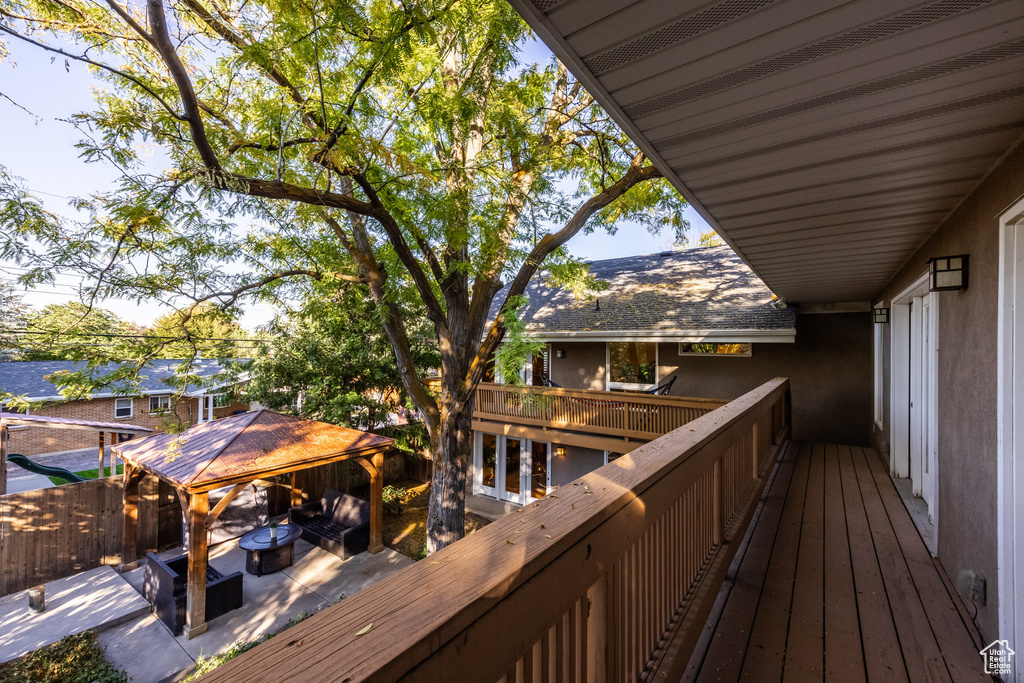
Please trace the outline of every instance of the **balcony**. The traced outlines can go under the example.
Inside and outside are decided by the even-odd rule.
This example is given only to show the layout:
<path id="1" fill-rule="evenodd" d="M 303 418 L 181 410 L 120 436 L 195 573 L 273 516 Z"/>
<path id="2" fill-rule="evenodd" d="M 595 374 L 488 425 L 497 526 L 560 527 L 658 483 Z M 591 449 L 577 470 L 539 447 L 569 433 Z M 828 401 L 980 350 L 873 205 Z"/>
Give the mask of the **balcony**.
<path id="1" fill-rule="evenodd" d="M 545 681 L 736 680 L 755 673 L 758 680 L 790 679 L 895 680 L 924 676 L 940 680 L 981 678 L 976 633 L 941 568 L 930 559 L 874 450 L 789 442 L 789 382 L 781 377 L 645 445 L 318 615 L 212 672 L 204 681 L 361 680 Z"/>
<path id="2" fill-rule="evenodd" d="M 478 386 L 473 421 L 517 425 L 536 426 L 551 429 L 622 438 L 626 440 L 647 441 L 658 438 L 726 404 L 724 400 L 657 396 L 640 393 L 613 392 L 534 386 L 516 386 L 504 384 L 482 383 Z"/>

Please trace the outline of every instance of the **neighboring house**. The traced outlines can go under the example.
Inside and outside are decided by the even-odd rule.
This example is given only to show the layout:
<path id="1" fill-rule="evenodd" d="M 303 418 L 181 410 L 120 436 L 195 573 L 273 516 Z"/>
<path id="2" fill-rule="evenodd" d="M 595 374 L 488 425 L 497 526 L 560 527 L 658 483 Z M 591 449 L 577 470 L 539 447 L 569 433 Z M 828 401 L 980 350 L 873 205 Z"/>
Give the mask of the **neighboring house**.
<path id="1" fill-rule="evenodd" d="M 871 384 L 870 323 L 867 304 L 835 307 L 808 306 L 800 308 L 781 302 L 728 246 L 676 251 L 592 262 L 589 272 L 609 287 L 590 300 L 576 299 L 571 292 L 548 283 L 549 273 L 543 270 L 527 288 L 528 305 L 519 312 L 530 334 L 547 344 L 545 350 L 530 359 L 521 378 L 529 385 L 616 392 L 656 392 L 673 397 L 731 400 L 778 376 L 790 377 L 794 389 L 793 422 L 797 438 L 866 445 L 870 442 Z M 474 492 L 523 504 L 602 465 L 631 446 L 576 439 L 566 442 L 567 431 L 578 433 L 586 430 L 547 431 L 532 438 L 506 434 L 500 421 L 478 419 L 474 444 Z M 612 411 L 626 408 L 579 396 L 573 400 L 591 409 L 604 406 Z M 544 477 L 546 487 L 535 481 L 527 495 L 526 481 Z M 524 472 L 521 483 L 515 481 L 516 466 Z M 478 415 L 487 410 L 486 399 L 477 408 Z"/>
<path id="2" fill-rule="evenodd" d="M 0 390 L 33 402 L 42 401 L 52 402 L 41 408 L 28 410 L 32 414 L 115 423 L 120 422 L 161 430 L 173 421 L 191 425 L 249 410 L 250 405 L 233 399 L 233 384 L 224 384 L 211 387 L 192 386 L 183 396 L 174 396 L 174 390 L 168 383 L 183 360 L 154 360 L 140 375 L 141 393 L 127 396 L 107 389 L 94 393 L 92 398 L 85 400 L 61 401 L 59 372 L 76 370 L 82 366 L 74 361 L 33 361 L 0 363 Z M 97 446 L 93 433 L 32 427 L 11 427 L 9 445 L 11 452 L 31 455 Z M 215 360 L 199 360 L 194 365 L 193 374 L 206 379 L 214 377 L 224 370 Z M 112 372 L 113 365 L 100 372 Z M 11 412 L 11 406 L 2 409 Z"/>

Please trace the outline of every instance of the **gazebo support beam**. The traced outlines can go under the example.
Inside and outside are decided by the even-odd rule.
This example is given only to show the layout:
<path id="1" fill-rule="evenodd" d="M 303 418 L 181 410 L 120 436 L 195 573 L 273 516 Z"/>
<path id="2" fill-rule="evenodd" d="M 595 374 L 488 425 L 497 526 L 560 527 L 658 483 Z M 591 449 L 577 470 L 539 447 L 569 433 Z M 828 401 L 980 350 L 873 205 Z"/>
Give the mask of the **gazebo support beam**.
<path id="1" fill-rule="evenodd" d="M 383 515 L 382 509 L 384 462 L 384 454 L 381 450 L 372 455 L 372 461 L 370 493 L 370 534 L 368 552 L 374 554 L 381 552 L 384 548 L 382 541 Z"/>
<path id="2" fill-rule="evenodd" d="M 205 633 L 208 629 L 205 612 L 206 592 L 206 569 L 208 561 L 208 551 L 206 521 L 209 509 L 209 497 L 207 492 L 191 494 L 189 498 L 189 513 L 188 517 L 189 539 L 187 570 L 187 598 L 185 634 L 186 638 L 191 639 Z"/>
<path id="3" fill-rule="evenodd" d="M 290 498 L 290 506 L 296 506 L 301 505 L 303 501 L 302 496 L 302 489 L 297 484 L 297 472 L 292 472 L 291 475 Z"/>
<path id="4" fill-rule="evenodd" d="M 105 443 L 104 432 L 100 431 L 98 435 L 99 463 L 97 477 L 99 479 L 104 478 L 105 456 Z"/>
<path id="5" fill-rule="evenodd" d="M 132 570 L 138 567 L 137 555 L 139 510 L 139 485 L 145 473 L 126 462 L 123 471 L 123 544 L 119 571 L 123 572 Z"/>
<path id="6" fill-rule="evenodd" d="M 7 492 L 7 462 L 8 440 L 8 426 L 5 424 L 0 424 L 0 495 L 5 495 Z"/>

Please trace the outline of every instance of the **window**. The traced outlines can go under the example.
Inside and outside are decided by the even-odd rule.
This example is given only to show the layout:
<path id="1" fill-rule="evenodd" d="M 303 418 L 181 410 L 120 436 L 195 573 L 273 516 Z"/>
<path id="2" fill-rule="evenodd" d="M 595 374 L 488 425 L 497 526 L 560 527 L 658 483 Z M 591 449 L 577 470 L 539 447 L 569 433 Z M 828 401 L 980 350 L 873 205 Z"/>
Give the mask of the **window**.
<path id="1" fill-rule="evenodd" d="M 159 396 L 151 396 L 149 399 L 149 413 L 160 413 L 170 411 L 171 407 L 171 395 L 161 395 Z"/>
<path id="2" fill-rule="evenodd" d="M 130 398 L 115 398 L 115 418 L 125 418 L 132 417 L 133 413 L 133 399 L 129 397 Z"/>
<path id="3" fill-rule="evenodd" d="M 749 343 L 679 343 L 679 356 L 721 356 L 748 357 L 752 355 L 752 345 Z"/>
<path id="4" fill-rule="evenodd" d="M 213 408 L 223 408 L 228 407 L 232 405 L 232 398 L 230 394 L 218 394 L 213 396 Z"/>
<path id="5" fill-rule="evenodd" d="M 608 389 L 645 390 L 654 388 L 657 384 L 657 344 L 653 342 L 608 342 Z"/>

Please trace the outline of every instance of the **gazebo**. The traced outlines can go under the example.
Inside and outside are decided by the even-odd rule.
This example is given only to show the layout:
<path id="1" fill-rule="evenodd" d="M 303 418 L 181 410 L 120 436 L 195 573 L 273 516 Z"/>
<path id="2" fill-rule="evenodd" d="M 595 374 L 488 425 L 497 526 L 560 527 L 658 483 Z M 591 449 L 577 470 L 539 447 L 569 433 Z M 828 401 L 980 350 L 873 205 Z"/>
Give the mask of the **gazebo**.
<path id="1" fill-rule="evenodd" d="M 177 434 L 161 434 L 115 446 L 115 452 L 124 460 L 124 522 L 122 570 L 137 567 L 136 548 L 139 480 L 148 473 L 170 483 L 177 491 L 189 533 L 186 623 L 185 634 L 190 639 L 208 630 L 205 615 L 206 569 L 208 559 L 207 531 L 239 492 L 258 479 L 291 473 L 291 503 L 300 504 L 302 492 L 297 488 L 295 472 L 344 460 L 355 460 L 370 473 L 370 554 L 383 551 L 382 526 L 383 458 L 393 439 L 338 426 L 259 409 L 255 411 L 197 425 Z M 209 506 L 209 491 L 229 486 L 234 486 L 212 510 Z"/>

